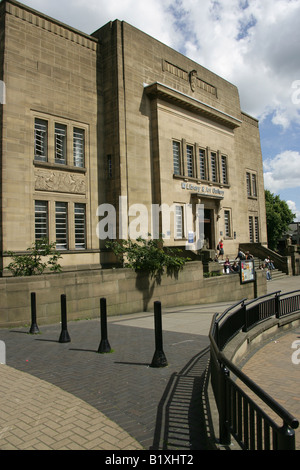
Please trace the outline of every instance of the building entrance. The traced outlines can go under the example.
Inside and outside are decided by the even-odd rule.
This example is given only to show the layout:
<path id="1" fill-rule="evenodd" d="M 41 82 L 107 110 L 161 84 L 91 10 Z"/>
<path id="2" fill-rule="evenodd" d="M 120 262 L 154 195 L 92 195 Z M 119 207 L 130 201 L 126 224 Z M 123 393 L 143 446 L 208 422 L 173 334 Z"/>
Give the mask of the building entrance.
<path id="1" fill-rule="evenodd" d="M 211 209 L 204 209 L 204 238 L 206 245 L 207 249 L 214 249 L 215 244 L 214 235 L 214 222 L 213 224 L 214 217 L 213 219 L 214 211 Z"/>

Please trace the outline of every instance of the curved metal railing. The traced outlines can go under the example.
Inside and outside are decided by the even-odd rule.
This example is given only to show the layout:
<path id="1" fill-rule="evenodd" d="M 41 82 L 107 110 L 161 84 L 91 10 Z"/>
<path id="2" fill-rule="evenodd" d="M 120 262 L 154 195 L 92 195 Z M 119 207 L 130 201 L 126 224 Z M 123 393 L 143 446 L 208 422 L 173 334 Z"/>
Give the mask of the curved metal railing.
<path id="1" fill-rule="evenodd" d="M 220 444 L 227 445 L 231 444 L 232 435 L 243 450 L 272 450 L 295 449 L 295 430 L 299 425 L 299 421 L 246 375 L 231 361 L 224 355 L 223 350 L 233 337 L 241 331 L 248 331 L 258 324 L 272 317 L 279 318 L 300 311 L 300 290 L 280 295 L 280 291 L 266 295 L 248 302 L 244 299 L 236 303 L 221 314 L 216 314 L 213 318 L 209 334 L 210 342 L 210 359 L 211 381 L 219 415 L 219 422 Z M 276 417 L 274 419 L 256 403 L 258 398 L 274 412 Z M 254 398 L 244 391 L 246 386 L 251 391 Z M 283 422 L 282 426 L 276 422 L 279 417 Z M 234 380 L 231 375 L 235 376 Z"/>

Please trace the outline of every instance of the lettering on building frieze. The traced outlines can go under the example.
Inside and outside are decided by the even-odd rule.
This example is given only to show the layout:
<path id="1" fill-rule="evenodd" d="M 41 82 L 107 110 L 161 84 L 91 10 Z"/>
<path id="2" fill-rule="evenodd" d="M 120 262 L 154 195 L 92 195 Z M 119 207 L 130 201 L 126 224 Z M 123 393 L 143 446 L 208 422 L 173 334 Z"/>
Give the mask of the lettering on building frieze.
<path id="1" fill-rule="evenodd" d="M 193 191 L 203 195 L 208 195 L 216 197 L 223 198 L 225 193 L 224 190 L 222 190 L 218 188 L 202 185 L 198 185 L 191 183 L 181 183 L 181 188 L 185 190 Z"/>
<path id="2" fill-rule="evenodd" d="M 71 173 L 65 172 L 42 170 L 35 170 L 35 189 L 38 190 L 58 192 L 62 192 L 76 194 L 86 194 L 86 185 L 84 176 L 80 175 L 76 175 Z"/>

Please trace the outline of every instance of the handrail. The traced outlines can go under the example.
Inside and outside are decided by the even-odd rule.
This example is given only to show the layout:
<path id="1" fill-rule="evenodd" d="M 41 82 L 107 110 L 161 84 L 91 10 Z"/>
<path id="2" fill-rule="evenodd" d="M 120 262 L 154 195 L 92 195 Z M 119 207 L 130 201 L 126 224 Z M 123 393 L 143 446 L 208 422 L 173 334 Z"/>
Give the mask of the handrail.
<path id="1" fill-rule="evenodd" d="M 299 424 L 299 421 L 266 392 L 251 379 L 243 372 L 230 360 L 225 356 L 225 354 L 219 351 L 213 337 L 209 335 L 210 340 L 213 345 L 219 361 L 226 366 L 232 372 L 246 385 L 276 413 L 280 417 L 289 425 L 294 429 L 298 428 Z"/>
<path id="2" fill-rule="evenodd" d="M 248 301 L 246 304 L 247 306 L 251 304 L 261 300 L 265 298 L 270 297 L 273 295 L 275 295 L 275 296 L 282 291 L 275 291 L 272 293 L 266 294 L 258 298 L 253 299 Z"/>
<path id="3" fill-rule="evenodd" d="M 221 320 L 225 317 L 231 318 L 230 313 L 239 306 L 241 315 L 247 314 L 247 307 L 255 302 L 262 304 L 267 297 L 275 296 L 274 299 L 279 299 L 281 291 L 265 295 L 245 303 L 246 299 L 241 300 L 236 303 L 225 310 L 222 314 L 216 313 L 213 317 L 210 328 L 209 337 L 211 348 L 211 356 L 212 384 L 219 411 L 220 427 L 220 441 L 228 442 L 230 432 L 235 432 L 231 428 L 229 422 L 227 407 L 232 398 L 225 395 L 232 389 L 224 385 L 225 376 L 231 372 L 243 383 L 272 410 L 283 420 L 284 424 L 281 430 L 277 427 L 277 432 L 283 432 L 284 438 L 277 437 L 280 441 L 280 448 L 295 448 L 294 429 L 299 428 L 299 421 L 271 396 L 260 387 L 234 364 L 222 351 L 217 343 L 219 339 L 219 333 L 222 328 Z M 282 294 L 282 296 L 291 295 L 296 293 L 300 293 L 300 290 L 296 290 L 289 293 Z M 292 313 L 298 310 L 298 302 L 297 302 Z M 239 315 L 239 310 L 235 310 L 234 315 Z M 231 336 L 239 332 L 230 331 Z M 273 427 L 277 425 L 273 421 Z M 217 367 L 214 371 L 212 367 Z M 229 337 L 226 341 L 230 341 Z"/>

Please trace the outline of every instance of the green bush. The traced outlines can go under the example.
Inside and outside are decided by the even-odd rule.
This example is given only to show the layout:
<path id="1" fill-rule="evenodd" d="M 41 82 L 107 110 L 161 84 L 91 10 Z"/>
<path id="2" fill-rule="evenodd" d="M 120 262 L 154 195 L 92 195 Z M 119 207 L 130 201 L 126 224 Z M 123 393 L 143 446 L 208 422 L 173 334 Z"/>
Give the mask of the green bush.
<path id="1" fill-rule="evenodd" d="M 146 240 L 140 236 L 136 241 L 128 240 L 113 241 L 106 244 L 106 247 L 111 249 L 116 256 L 123 264 L 123 266 L 133 269 L 137 272 L 144 272 L 149 274 L 158 281 L 159 281 L 163 272 L 165 272 L 169 275 L 177 275 L 178 273 L 190 259 L 182 257 L 180 255 L 181 250 L 175 248 L 163 247 L 164 243 L 162 239 L 152 239 Z"/>
<path id="2" fill-rule="evenodd" d="M 55 249 L 55 243 L 49 243 L 47 239 L 43 238 L 44 239 L 37 240 L 32 246 L 27 249 L 27 253 L 20 255 L 10 251 L 6 252 L 7 255 L 11 257 L 13 261 L 5 268 L 10 271 L 13 276 L 29 276 L 42 274 L 47 267 L 53 272 L 61 272 L 61 267 L 58 262 L 62 255 Z M 41 259 L 47 257 L 49 258 L 45 260 Z"/>

